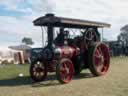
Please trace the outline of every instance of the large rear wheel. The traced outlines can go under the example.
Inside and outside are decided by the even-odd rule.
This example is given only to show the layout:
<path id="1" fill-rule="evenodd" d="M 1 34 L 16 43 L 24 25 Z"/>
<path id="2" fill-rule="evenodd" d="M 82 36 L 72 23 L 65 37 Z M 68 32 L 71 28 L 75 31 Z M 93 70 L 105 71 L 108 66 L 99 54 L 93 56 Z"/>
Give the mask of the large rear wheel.
<path id="1" fill-rule="evenodd" d="M 56 67 L 56 72 L 57 78 L 59 82 L 65 84 L 63 83 L 68 83 L 72 80 L 74 73 L 74 67 L 72 61 L 66 58 L 64 58 L 60 60 Z"/>
<path id="2" fill-rule="evenodd" d="M 89 68 L 93 75 L 98 76 L 100 76 L 106 74 L 109 68 L 110 62 L 109 49 L 104 43 L 100 42 L 96 43 L 89 48 L 89 62 L 88 60 L 89 64 Z"/>
<path id="3" fill-rule="evenodd" d="M 47 73 L 46 66 L 43 62 L 36 60 L 38 61 L 33 61 L 31 65 L 30 66 L 30 75 L 32 79 L 36 82 L 38 82 L 42 81 L 47 77 Z"/>

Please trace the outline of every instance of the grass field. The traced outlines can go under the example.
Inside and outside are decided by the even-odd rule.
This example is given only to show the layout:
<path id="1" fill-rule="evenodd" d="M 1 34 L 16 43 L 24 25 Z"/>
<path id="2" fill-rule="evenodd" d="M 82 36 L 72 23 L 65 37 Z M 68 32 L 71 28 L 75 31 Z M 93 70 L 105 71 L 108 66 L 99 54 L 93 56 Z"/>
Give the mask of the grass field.
<path id="1" fill-rule="evenodd" d="M 83 71 L 82 71 L 81 75 L 74 78 L 73 81 L 68 84 L 61 85 L 56 79 L 53 73 L 48 76 L 48 80 L 38 83 L 33 83 L 29 76 L 28 69 L 29 71 L 29 65 L 10 65 L 6 66 L 0 65 L 0 96 L 128 96 L 128 57 L 117 57 L 115 58 L 111 58 L 111 65 L 108 74 L 107 74 L 104 76 L 98 77 L 94 77 L 90 74 L 89 70 Z M 25 75 L 22 77 L 18 77 L 19 73 L 23 73 Z"/>

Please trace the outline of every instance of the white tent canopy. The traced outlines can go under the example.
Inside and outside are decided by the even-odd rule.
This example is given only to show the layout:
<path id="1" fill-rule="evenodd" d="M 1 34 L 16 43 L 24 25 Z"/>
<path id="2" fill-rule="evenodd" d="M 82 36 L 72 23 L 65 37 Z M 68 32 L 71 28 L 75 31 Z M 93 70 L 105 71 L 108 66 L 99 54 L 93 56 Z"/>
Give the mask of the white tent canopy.
<path id="1" fill-rule="evenodd" d="M 10 53 L 21 52 L 16 50 L 15 50 L 5 47 L 0 47 L 0 55 L 1 57 L 4 56 L 8 56 L 12 54 Z"/>
<path id="2" fill-rule="evenodd" d="M 24 52 L 17 50 L 19 51 L 11 49 L 7 47 L 1 47 L 0 45 L 0 63 L 2 63 L 4 61 L 8 61 L 9 62 L 13 61 L 15 64 L 17 62 L 18 64 L 18 59 L 16 59 L 16 57 L 19 58 L 15 55 L 19 53 L 20 53 L 23 60 L 23 55 L 22 57 L 23 53 Z"/>

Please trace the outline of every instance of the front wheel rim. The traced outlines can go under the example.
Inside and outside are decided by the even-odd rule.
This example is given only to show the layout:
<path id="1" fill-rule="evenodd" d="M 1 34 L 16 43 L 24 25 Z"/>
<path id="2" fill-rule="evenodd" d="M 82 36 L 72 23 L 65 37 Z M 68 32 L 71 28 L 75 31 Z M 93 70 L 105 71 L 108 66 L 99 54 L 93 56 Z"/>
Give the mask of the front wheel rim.
<path id="1" fill-rule="evenodd" d="M 30 72 L 31 76 L 33 80 L 39 82 L 37 81 L 41 81 L 45 79 L 47 75 L 46 69 L 43 63 L 39 61 L 37 61 L 31 65 Z"/>
<path id="2" fill-rule="evenodd" d="M 59 76 L 61 83 L 68 83 L 72 80 L 74 72 L 74 68 L 72 62 L 70 60 L 66 60 L 60 63 Z"/>

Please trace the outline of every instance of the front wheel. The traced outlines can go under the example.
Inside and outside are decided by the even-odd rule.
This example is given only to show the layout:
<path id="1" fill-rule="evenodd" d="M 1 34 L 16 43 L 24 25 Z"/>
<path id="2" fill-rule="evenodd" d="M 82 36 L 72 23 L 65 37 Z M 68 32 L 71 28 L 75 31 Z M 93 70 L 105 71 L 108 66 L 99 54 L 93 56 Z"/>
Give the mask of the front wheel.
<path id="1" fill-rule="evenodd" d="M 72 61 L 66 58 L 62 58 L 59 62 L 56 67 L 56 75 L 59 82 L 65 84 L 63 83 L 68 83 L 72 80 L 74 73 L 74 67 Z"/>
<path id="2" fill-rule="evenodd" d="M 96 76 L 100 76 L 106 74 L 109 68 L 110 62 L 109 49 L 104 43 L 100 42 L 96 43 L 89 48 L 89 62 L 88 60 L 89 64 L 89 68 L 93 75 Z"/>
<path id="3" fill-rule="evenodd" d="M 36 60 L 37 61 L 33 61 L 30 66 L 30 75 L 32 79 L 36 82 L 38 82 L 42 81 L 47 77 L 47 73 L 46 66 L 43 62 Z"/>

